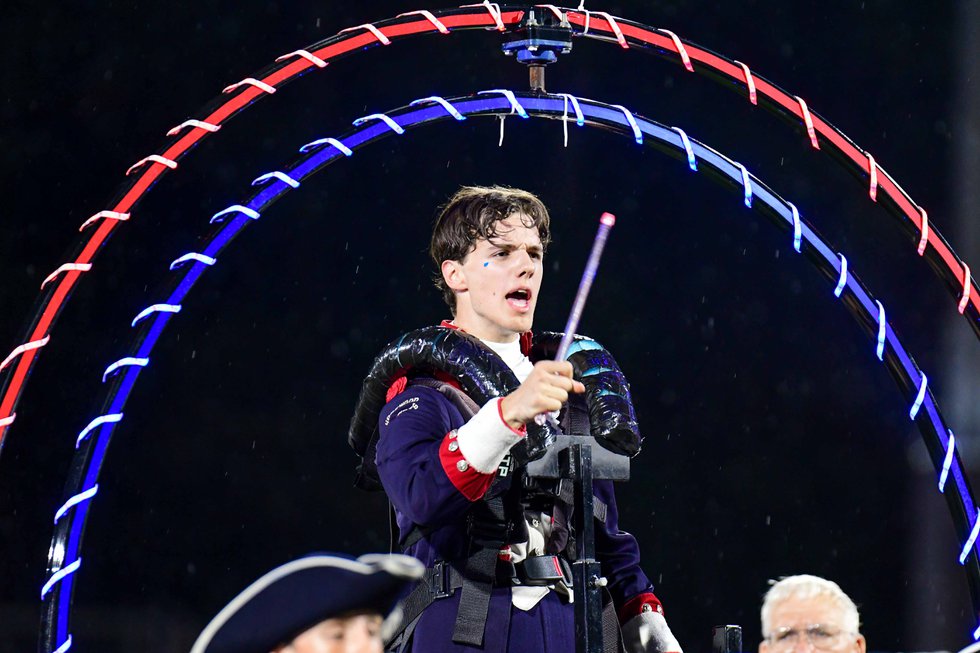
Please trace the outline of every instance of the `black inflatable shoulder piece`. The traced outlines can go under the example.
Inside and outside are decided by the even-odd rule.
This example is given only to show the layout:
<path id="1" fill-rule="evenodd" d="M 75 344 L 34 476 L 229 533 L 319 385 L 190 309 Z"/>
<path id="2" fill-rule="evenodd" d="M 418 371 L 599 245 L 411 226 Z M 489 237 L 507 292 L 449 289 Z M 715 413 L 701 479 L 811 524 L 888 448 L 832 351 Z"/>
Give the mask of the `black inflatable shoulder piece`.
<path id="1" fill-rule="evenodd" d="M 517 378 L 502 360 L 477 339 L 458 330 L 436 326 L 411 331 L 387 345 L 374 361 L 365 379 L 354 411 L 348 436 L 348 443 L 361 458 L 355 481 L 357 487 L 368 490 L 382 490 L 375 463 L 375 457 L 378 437 L 378 417 L 385 404 L 388 390 L 397 377 L 424 375 L 440 372 L 447 373 L 459 382 L 464 392 L 478 404 L 482 405 L 493 398 L 506 395 L 519 386 Z M 548 428 L 531 424 L 522 447 L 513 450 L 518 461 L 532 459 L 544 453 L 541 443 L 555 438 Z"/>
<path id="2" fill-rule="evenodd" d="M 615 453 L 633 456 L 639 452 L 642 441 L 629 390 L 629 384 L 612 355 L 594 340 L 575 334 L 566 359 L 572 363 L 575 377 L 585 385 L 585 398 L 588 405 L 591 434 L 603 446 Z M 544 332 L 535 335 L 530 357 L 532 361 L 555 358 L 563 333 Z"/>

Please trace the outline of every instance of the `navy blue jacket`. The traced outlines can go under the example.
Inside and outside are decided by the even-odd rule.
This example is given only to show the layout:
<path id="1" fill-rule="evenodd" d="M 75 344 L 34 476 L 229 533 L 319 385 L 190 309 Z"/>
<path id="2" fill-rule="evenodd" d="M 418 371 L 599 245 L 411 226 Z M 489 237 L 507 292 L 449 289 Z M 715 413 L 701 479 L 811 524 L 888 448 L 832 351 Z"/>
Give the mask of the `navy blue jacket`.
<path id="1" fill-rule="evenodd" d="M 402 540 L 417 525 L 427 534 L 405 551 L 430 567 L 435 561 L 460 561 L 467 553 L 466 512 L 487 490 L 495 475 L 460 468 L 461 454 L 450 449 L 450 432 L 466 423 L 458 408 L 434 388 L 410 385 L 388 402 L 379 416 L 380 432 L 376 460 L 381 481 L 394 506 Z M 574 651 L 573 608 L 552 592 L 529 612 L 511 607 L 509 587 L 494 588 L 482 651 Z M 611 481 L 595 481 L 594 495 L 608 506 L 605 522 L 596 526 L 596 554 L 622 622 L 639 613 L 645 603 L 660 609 L 653 587 L 639 565 L 639 549 L 634 537 L 618 528 L 618 511 Z M 453 597 L 435 601 L 422 616 L 414 638 L 414 650 L 434 653 L 477 650 L 450 641 L 460 592 Z"/>

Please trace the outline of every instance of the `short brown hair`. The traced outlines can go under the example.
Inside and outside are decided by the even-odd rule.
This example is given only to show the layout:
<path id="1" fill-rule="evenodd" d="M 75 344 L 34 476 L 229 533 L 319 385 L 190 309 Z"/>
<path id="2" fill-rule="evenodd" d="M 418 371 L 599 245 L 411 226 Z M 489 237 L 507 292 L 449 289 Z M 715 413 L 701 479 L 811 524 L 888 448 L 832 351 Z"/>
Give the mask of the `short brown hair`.
<path id="1" fill-rule="evenodd" d="M 441 272 L 441 264 L 446 260 L 461 261 L 474 249 L 478 240 L 488 240 L 497 236 L 497 224 L 516 213 L 524 214 L 527 218 L 525 226 L 536 227 L 544 250 L 550 242 L 550 217 L 547 209 L 540 199 L 528 191 L 500 186 L 483 187 L 477 186 L 465 186 L 455 193 L 442 209 L 434 224 L 429 251 L 436 268 L 433 280 L 442 293 L 445 300 L 455 316 L 456 302 L 454 292 L 446 284 Z"/>

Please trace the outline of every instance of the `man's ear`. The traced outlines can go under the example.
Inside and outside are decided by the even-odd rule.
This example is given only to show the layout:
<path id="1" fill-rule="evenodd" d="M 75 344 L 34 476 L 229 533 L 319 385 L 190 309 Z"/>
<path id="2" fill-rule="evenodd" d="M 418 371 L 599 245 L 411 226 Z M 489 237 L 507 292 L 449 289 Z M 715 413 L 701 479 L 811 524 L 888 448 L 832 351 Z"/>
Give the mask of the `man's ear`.
<path id="1" fill-rule="evenodd" d="M 758 649 L 758 653 L 767 653 L 768 651 L 768 641 L 764 639 L 760 642 Z"/>
<path id="2" fill-rule="evenodd" d="M 467 291 L 467 285 L 464 271 L 460 262 L 453 260 L 447 260 L 442 262 L 441 267 L 441 272 L 446 285 L 452 290 L 456 292 Z"/>
<path id="3" fill-rule="evenodd" d="M 866 653 L 866 641 L 864 636 L 858 633 L 857 639 L 855 643 L 855 649 L 856 653 Z"/>

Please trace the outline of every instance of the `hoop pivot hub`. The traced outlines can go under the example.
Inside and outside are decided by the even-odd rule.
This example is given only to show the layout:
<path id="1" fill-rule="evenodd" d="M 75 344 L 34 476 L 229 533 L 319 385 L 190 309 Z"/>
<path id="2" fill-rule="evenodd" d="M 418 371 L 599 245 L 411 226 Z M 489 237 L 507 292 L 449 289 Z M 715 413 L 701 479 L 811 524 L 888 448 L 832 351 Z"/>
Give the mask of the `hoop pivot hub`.
<path id="1" fill-rule="evenodd" d="M 558 55 L 572 52 L 572 27 L 563 13 L 560 20 L 552 12 L 539 8 L 532 8 L 527 11 L 527 16 L 516 29 L 507 33 L 502 49 L 505 55 L 516 57 L 517 61 L 529 67 L 531 89 L 544 92 L 544 66 L 558 61 Z"/>

